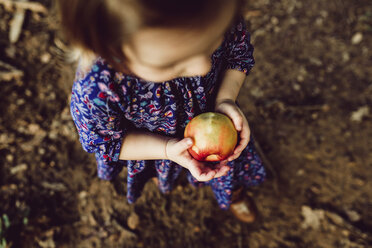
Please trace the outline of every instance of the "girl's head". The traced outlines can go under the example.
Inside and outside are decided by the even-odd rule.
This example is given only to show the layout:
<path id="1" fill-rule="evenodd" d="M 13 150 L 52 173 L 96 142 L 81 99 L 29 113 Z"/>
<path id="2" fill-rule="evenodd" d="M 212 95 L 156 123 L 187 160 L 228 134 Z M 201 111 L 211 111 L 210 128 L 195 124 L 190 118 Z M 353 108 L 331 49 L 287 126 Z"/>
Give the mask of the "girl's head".
<path id="1" fill-rule="evenodd" d="M 91 52 L 104 58 L 116 68 L 124 72 L 133 74 L 149 81 L 159 82 L 169 80 L 178 77 L 204 75 L 210 70 L 211 64 L 210 56 L 219 46 L 224 38 L 224 34 L 233 22 L 238 13 L 240 0 L 114 0 L 59 0 L 61 19 L 67 38 L 74 45 L 86 52 Z"/>

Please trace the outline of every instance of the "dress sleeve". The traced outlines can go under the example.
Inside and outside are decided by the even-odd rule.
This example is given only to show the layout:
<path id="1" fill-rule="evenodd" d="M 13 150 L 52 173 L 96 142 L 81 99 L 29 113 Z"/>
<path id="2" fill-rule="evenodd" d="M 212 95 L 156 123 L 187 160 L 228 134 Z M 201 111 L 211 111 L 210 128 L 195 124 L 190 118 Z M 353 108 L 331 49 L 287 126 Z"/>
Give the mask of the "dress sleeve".
<path id="1" fill-rule="evenodd" d="M 226 35 L 224 46 L 225 50 L 225 54 L 227 62 L 227 69 L 235 69 L 243 72 L 248 75 L 255 62 L 254 60 L 253 53 L 254 49 L 250 42 L 250 35 L 246 28 L 245 19 L 241 17 Z"/>
<path id="2" fill-rule="evenodd" d="M 79 134 L 79 139 L 84 150 L 90 153 L 95 153 L 98 167 L 98 177 L 106 180 L 110 180 L 120 172 L 124 164 L 124 161 L 120 161 L 119 157 L 122 139 L 126 130 L 123 124 L 123 120 L 120 114 L 119 98 L 115 88 L 115 83 L 111 78 L 110 71 L 96 64 L 92 66 L 92 70 L 82 77 L 78 73 L 77 78 L 73 84 L 70 109 L 73 120 Z"/>

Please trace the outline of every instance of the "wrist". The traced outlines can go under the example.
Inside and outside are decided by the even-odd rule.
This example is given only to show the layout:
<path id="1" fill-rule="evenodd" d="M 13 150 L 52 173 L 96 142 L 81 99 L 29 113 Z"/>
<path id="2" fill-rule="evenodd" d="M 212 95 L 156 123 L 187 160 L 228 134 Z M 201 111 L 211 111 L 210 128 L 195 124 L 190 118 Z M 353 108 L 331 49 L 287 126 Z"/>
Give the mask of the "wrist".
<path id="1" fill-rule="evenodd" d="M 131 131 L 126 134 L 123 138 L 119 158 L 122 160 L 150 160 L 167 159 L 166 146 L 169 139 L 172 139 L 167 136 L 146 132 L 135 131 Z M 142 149 L 137 149 L 140 147 Z"/>
<path id="2" fill-rule="evenodd" d="M 165 157 L 168 161 L 169 159 L 168 151 L 169 149 L 169 144 L 171 139 L 170 138 L 166 140 L 165 145 L 165 149 L 164 147 L 165 153 Z"/>
<path id="3" fill-rule="evenodd" d="M 232 98 L 217 98 L 215 101 L 216 107 L 218 104 L 225 103 L 233 103 L 234 103 L 234 105 L 236 100 Z"/>
<path id="4" fill-rule="evenodd" d="M 232 99 L 228 98 L 223 98 L 225 99 L 217 99 L 215 102 L 215 110 L 217 110 L 222 104 L 235 105 L 236 105 L 236 101 Z"/>
<path id="5" fill-rule="evenodd" d="M 177 140 L 173 138 L 167 138 L 165 144 L 165 156 L 167 160 L 172 160 L 173 162 L 173 159 L 170 152 L 170 148 L 172 145 L 173 144 L 177 142 Z"/>

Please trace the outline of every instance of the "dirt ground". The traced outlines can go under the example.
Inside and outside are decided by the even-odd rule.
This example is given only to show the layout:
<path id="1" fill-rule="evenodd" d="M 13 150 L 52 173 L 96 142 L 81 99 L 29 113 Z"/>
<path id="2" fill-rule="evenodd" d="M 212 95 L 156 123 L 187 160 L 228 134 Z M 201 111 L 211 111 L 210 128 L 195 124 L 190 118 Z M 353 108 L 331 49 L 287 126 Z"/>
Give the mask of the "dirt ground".
<path id="1" fill-rule="evenodd" d="M 126 189 L 125 170 L 113 183 L 97 179 L 94 157 L 82 150 L 76 131 L 69 114 L 69 98 L 74 71 L 73 66 L 64 60 L 65 44 L 59 32 L 52 1 L 42 0 L 28 5 L 20 4 L 15 7 L 7 1 L 0 1 L 0 115 L 0 247 L 232 247 L 268 248 L 291 247 L 342 247 L 349 248 L 372 247 L 372 46 L 372 4 L 370 0 L 312 0 L 250 0 L 245 13 L 255 49 L 256 64 L 239 97 L 240 104 L 248 119 L 255 137 L 265 155 L 269 174 L 265 183 L 247 193 L 254 196 L 260 212 L 259 222 L 251 225 L 239 223 L 229 212 L 219 209 L 209 188 L 196 189 L 188 185 L 183 178 L 171 194 L 163 196 L 152 182 L 148 183 L 141 198 L 133 205 L 128 204 L 125 197 Z M 15 35 L 18 21 L 20 36 Z"/>

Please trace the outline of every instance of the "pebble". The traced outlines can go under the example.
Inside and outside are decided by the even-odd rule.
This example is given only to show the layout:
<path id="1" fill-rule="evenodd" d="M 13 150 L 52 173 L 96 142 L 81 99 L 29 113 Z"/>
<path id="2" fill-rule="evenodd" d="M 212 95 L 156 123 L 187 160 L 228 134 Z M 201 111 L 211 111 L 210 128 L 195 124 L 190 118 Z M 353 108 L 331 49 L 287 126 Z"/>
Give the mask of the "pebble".
<path id="1" fill-rule="evenodd" d="M 79 194 L 79 198 L 81 199 L 85 199 L 88 195 L 88 192 L 86 191 L 81 191 Z"/>
<path id="2" fill-rule="evenodd" d="M 347 230 L 342 230 L 342 235 L 346 237 L 348 237 L 350 234 L 351 233 Z"/>
<path id="3" fill-rule="evenodd" d="M 327 104 L 326 104 L 324 105 L 323 105 L 321 109 L 322 109 L 323 112 L 329 112 L 330 108 L 331 107 Z"/>
<path id="4" fill-rule="evenodd" d="M 364 117 L 369 115 L 369 111 L 370 111 L 368 106 L 363 106 L 361 107 L 360 107 L 355 111 L 351 113 L 350 120 L 354 122 L 360 122 L 362 121 Z"/>
<path id="5" fill-rule="evenodd" d="M 305 173 L 306 172 L 302 169 L 301 169 L 297 171 L 297 175 L 300 176 L 304 175 Z"/>
<path id="6" fill-rule="evenodd" d="M 318 58 L 314 57 L 310 57 L 309 60 L 310 64 L 317 66 L 322 66 L 323 64 L 323 62 Z"/>
<path id="7" fill-rule="evenodd" d="M 350 54 L 347 52 L 345 50 L 342 54 L 342 58 L 343 62 L 348 62 L 350 59 Z"/>
<path id="8" fill-rule="evenodd" d="M 14 158 L 15 157 L 11 154 L 7 154 L 9 155 L 6 155 L 6 160 L 9 162 L 13 162 Z"/>
<path id="9" fill-rule="evenodd" d="M 47 53 L 42 54 L 40 57 L 40 61 L 45 64 L 49 63 L 51 59 L 51 54 L 46 52 Z"/>
<path id="10" fill-rule="evenodd" d="M 27 89 L 25 91 L 25 95 L 29 97 L 33 95 L 32 94 L 31 90 Z"/>
<path id="11" fill-rule="evenodd" d="M 271 20 L 270 20 L 273 25 L 278 25 L 279 23 L 279 19 L 276 17 L 275 16 L 271 17 Z"/>
<path id="12" fill-rule="evenodd" d="M 358 178 L 355 179 L 355 184 L 361 187 L 365 185 L 367 183 L 363 180 Z"/>
<path id="13" fill-rule="evenodd" d="M 334 223 L 336 225 L 342 226 L 340 225 L 342 225 L 344 221 L 342 217 L 334 213 L 328 212 L 327 210 L 326 214 L 327 218 L 331 220 L 333 224 Z"/>
<path id="14" fill-rule="evenodd" d="M 358 222 L 361 218 L 360 214 L 354 210 L 347 210 L 345 211 L 347 216 L 348 216 L 349 220 L 353 222 Z"/>
<path id="15" fill-rule="evenodd" d="M 323 23 L 323 18 L 319 17 L 315 20 L 315 25 L 320 26 L 322 26 L 324 22 Z"/>
<path id="16" fill-rule="evenodd" d="M 312 161 L 316 159 L 316 156 L 312 154 L 305 154 L 304 156 L 307 160 L 311 160 Z"/>
<path id="17" fill-rule="evenodd" d="M 297 91 L 301 90 L 301 86 L 300 85 L 295 83 L 294 85 L 293 83 L 293 88 L 296 92 Z"/>
<path id="18" fill-rule="evenodd" d="M 33 135 L 37 134 L 40 130 L 40 126 L 39 125 L 35 123 L 31 123 L 30 125 L 29 123 L 27 130 L 28 128 L 28 133 Z"/>
<path id="19" fill-rule="evenodd" d="M 306 79 L 305 78 L 303 75 L 298 75 L 297 77 L 297 81 L 302 82 Z"/>
<path id="20" fill-rule="evenodd" d="M 310 228 L 315 229 L 313 230 L 319 229 L 320 225 L 320 221 L 324 219 L 324 210 L 314 210 L 309 207 L 304 205 L 301 209 L 302 213 L 303 218 L 304 216 L 304 221 L 302 222 L 301 227 L 305 229 Z"/>
<path id="21" fill-rule="evenodd" d="M 360 32 L 358 32 L 354 34 L 351 39 L 351 43 L 354 45 L 356 45 L 360 43 L 361 43 L 361 42 L 363 39 L 363 34 Z"/>
<path id="22" fill-rule="evenodd" d="M 46 152 L 46 150 L 45 149 L 40 147 L 38 150 L 38 152 L 40 155 L 44 155 Z"/>
<path id="23" fill-rule="evenodd" d="M 311 118 L 315 120 L 319 117 L 318 113 L 313 113 L 311 116 Z"/>
<path id="24" fill-rule="evenodd" d="M 137 228 L 139 224 L 139 216 L 134 212 L 132 212 L 128 218 L 127 220 L 127 224 L 129 228 L 133 230 Z"/>

